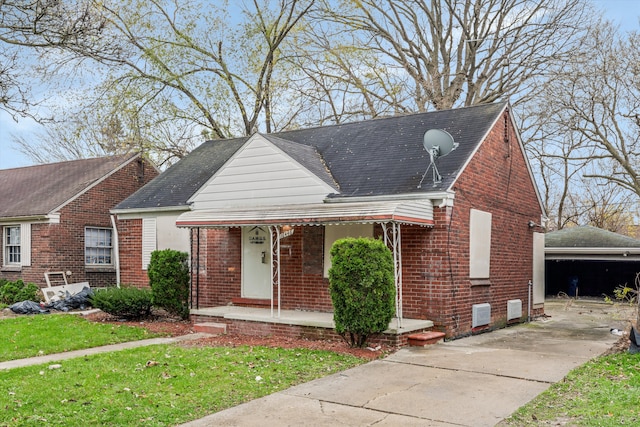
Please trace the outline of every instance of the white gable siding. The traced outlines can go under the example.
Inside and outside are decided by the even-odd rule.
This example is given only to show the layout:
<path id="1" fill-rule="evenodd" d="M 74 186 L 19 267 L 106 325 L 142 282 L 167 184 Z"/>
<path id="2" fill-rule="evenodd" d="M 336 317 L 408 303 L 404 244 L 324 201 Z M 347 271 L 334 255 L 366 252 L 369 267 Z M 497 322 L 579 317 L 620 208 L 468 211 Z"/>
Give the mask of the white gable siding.
<path id="1" fill-rule="evenodd" d="M 194 210 L 239 207 L 321 203 L 328 193 L 336 192 L 330 186 L 272 144 L 259 135 L 255 135 L 235 156 L 230 159 L 192 199 Z"/>

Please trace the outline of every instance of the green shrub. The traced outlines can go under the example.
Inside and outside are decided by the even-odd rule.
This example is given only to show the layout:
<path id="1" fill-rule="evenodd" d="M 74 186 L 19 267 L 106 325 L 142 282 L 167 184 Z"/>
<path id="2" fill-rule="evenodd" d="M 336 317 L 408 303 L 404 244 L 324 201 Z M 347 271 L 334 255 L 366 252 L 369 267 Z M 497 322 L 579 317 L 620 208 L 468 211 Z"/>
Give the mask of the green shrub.
<path id="1" fill-rule="evenodd" d="M 154 306 L 164 309 L 171 314 L 179 316 L 184 319 L 189 318 L 189 306 L 188 304 L 190 279 L 188 261 L 188 253 L 169 249 L 152 251 L 148 272 L 149 282 L 152 290 Z"/>
<path id="2" fill-rule="evenodd" d="M 336 331 L 353 347 L 364 347 L 368 338 L 386 330 L 395 313 L 395 291 L 393 261 L 392 254 L 382 241 L 368 238 L 347 238 L 336 241 L 331 249 L 332 265 L 329 271 L 330 290 L 333 306 Z"/>
<path id="3" fill-rule="evenodd" d="M 5 278 L 0 281 L 0 304 L 7 305 L 11 305 L 15 303 L 28 300 L 35 301 L 39 288 L 38 286 L 32 283 L 25 284 L 21 279 L 14 282 L 7 281 Z"/>
<path id="4" fill-rule="evenodd" d="M 151 316 L 152 300 L 152 293 L 150 289 L 144 289 L 132 287 L 122 287 L 120 288 L 109 288 L 96 290 L 91 298 L 91 302 L 93 306 L 107 313 L 117 317 L 129 319 L 141 319 Z"/>

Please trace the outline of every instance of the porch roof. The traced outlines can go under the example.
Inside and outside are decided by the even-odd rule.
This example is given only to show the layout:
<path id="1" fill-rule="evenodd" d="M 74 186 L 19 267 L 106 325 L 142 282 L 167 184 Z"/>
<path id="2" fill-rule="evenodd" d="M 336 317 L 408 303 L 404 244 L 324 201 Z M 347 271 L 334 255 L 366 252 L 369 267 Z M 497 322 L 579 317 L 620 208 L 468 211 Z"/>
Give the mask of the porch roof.
<path id="1" fill-rule="evenodd" d="M 319 225 L 345 223 L 369 223 L 392 222 L 430 227 L 434 225 L 433 216 L 433 205 L 431 200 L 413 201 L 353 202 L 306 204 L 282 206 L 251 206 L 239 208 L 189 211 L 180 215 L 175 223 L 179 227 L 237 227 L 263 225 Z"/>

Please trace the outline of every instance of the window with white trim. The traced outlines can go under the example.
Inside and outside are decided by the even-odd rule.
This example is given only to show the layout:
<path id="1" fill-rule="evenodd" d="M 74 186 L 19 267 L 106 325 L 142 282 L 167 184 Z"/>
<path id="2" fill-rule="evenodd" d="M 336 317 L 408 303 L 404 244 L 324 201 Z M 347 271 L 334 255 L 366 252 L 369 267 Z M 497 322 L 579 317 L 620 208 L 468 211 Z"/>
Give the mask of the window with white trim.
<path id="1" fill-rule="evenodd" d="M 112 252 L 113 248 L 112 241 L 112 230 L 108 228 L 103 228 L 85 227 L 85 265 L 106 266 L 112 264 Z"/>
<path id="2" fill-rule="evenodd" d="M 21 265 L 21 227 L 17 225 L 3 227 L 3 264 L 8 266 L 13 265 Z"/>

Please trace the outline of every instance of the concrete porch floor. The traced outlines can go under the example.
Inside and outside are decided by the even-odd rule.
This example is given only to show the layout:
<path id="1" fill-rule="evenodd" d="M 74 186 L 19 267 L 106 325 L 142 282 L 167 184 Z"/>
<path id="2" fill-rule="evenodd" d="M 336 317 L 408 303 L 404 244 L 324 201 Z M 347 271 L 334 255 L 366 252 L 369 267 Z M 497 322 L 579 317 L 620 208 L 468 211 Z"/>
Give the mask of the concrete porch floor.
<path id="1" fill-rule="evenodd" d="M 280 310 L 280 317 L 275 307 L 273 311 L 273 317 L 270 308 L 258 308 L 235 306 L 219 306 L 210 308 L 190 309 L 191 316 L 201 316 L 222 318 L 230 320 L 252 321 L 266 323 L 273 323 L 287 325 L 304 326 L 329 329 L 334 329 L 333 313 L 318 312 L 294 310 Z M 394 318 L 390 323 L 388 328 L 383 334 L 396 335 L 401 335 L 416 331 L 424 330 L 433 327 L 433 322 L 428 320 L 402 318 L 401 328 L 398 325 L 398 319 Z"/>

